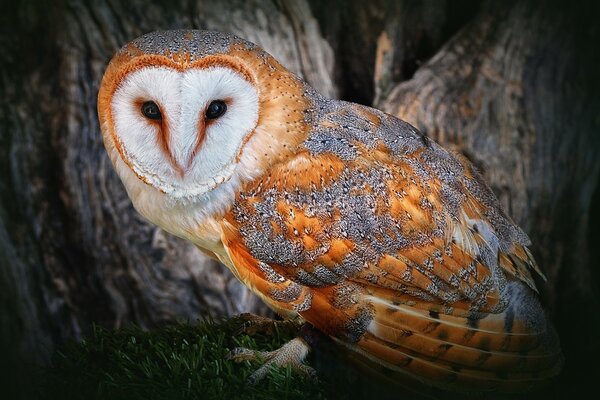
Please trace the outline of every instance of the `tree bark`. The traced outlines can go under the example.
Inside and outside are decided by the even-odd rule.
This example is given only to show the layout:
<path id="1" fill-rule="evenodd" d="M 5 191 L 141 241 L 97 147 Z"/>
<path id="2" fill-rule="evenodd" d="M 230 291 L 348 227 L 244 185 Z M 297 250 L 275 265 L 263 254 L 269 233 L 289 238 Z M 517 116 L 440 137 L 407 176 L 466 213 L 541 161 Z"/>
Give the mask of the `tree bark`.
<path id="1" fill-rule="evenodd" d="M 233 32 L 261 45 L 287 67 L 302 76 L 329 96 L 336 96 L 336 90 L 330 77 L 333 66 L 332 50 L 323 38 L 306 2 L 286 2 L 265 0 L 225 2 L 209 1 L 148 2 L 140 0 L 128 2 L 61 2 L 51 12 L 24 2 L 6 19 L 7 33 L 1 36 L 10 49 L 3 54 L 1 116 L 2 135 L 0 153 L 2 176 L 0 216 L 0 284 L 3 290 L 2 337 L 20 345 L 23 354 L 35 359 L 45 359 L 54 344 L 68 337 L 79 337 L 94 323 L 117 327 L 130 322 L 146 327 L 177 319 L 194 320 L 209 315 L 216 317 L 249 311 L 265 313 L 267 309 L 221 265 L 205 257 L 191 244 L 167 234 L 143 220 L 134 210 L 104 150 L 97 121 L 96 98 L 101 77 L 109 59 L 126 42 L 148 31 L 189 27 Z"/>
<path id="2" fill-rule="evenodd" d="M 545 291 L 567 356 L 567 373 L 573 380 L 586 374 L 585 363 L 600 357 L 598 316 L 600 280 L 593 251 L 600 244 L 599 181 L 600 165 L 598 50 L 597 10 L 592 1 L 570 6 L 565 2 L 482 2 L 474 0 L 374 1 L 260 0 L 93 1 L 63 0 L 44 8 L 33 2 L 22 2 L 0 14 L 0 92 L 0 340 L 10 356 L 44 361 L 56 344 L 70 337 L 80 338 L 95 323 L 110 327 L 132 322 L 148 328 L 166 321 L 267 311 L 223 266 L 202 256 L 192 245 L 169 235 L 144 221 L 134 210 L 103 149 L 96 114 L 96 96 L 101 77 L 111 55 L 125 43 L 143 33 L 159 29 L 196 28 L 229 31 L 257 43 L 325 95 L 377 106 L 410 122 L 437 141 L 465 155 L 479 167 L 511 216 L 531 235 L 533 252 L 549 279 Z"/>
<path id="3" fill-rule="evenodd" d="M 598 227 L 589 224 L 594 207 L 598 205 L 598 186 L 600 167 L 599 81 L 597 76 L 599 32 L 592 29 L 596 8 L 586 2 L 576 8 L 534 1 L 530 2 L 486 2 L 479 14 L 452 39 L 408 81 L 396 84 L 385 99 L 375 105 L 407 121 L 438 142 L 466 156 L 479 168 L 509 214 L 531 236 L 533 253 L 549 281 L 540 285 L 557 325 L 568 361 L 591 366 L 600 355 L 600 347 L 589 347 L 600 335 L 600 324 L 597 314 L 590 318 L 585 310 L 600 307 L 597 267 L 590 238 L 598 245 Z"/>

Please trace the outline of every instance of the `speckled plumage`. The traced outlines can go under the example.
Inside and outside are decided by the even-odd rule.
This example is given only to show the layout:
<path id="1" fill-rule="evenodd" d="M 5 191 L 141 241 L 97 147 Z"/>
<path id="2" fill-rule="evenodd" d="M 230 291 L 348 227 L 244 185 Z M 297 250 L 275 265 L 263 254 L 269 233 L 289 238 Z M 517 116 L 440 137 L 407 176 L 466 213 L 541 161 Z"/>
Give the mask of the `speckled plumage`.
<path id="1" fill-rule="evenodd" d="M 561 356 L 554 334 L 538 301 L 532 271 L 540 273 L 528 249 L 528 236 L 508 218 L 479 174 L 465 158 L 449 153 L 406 122 L 371 108 L 324 98 L 255 45 L 226 34 L 198 31 L 173 31 L 148 34 L 123 47 L 109 68 L 99 98 L 99 113 L 109 153 L 135 204 L 146 217 L 171 232 L 190 240 L 225 263 L 234 274 L 284 317 L 304 320 L 387 370 L 421 379 L 435 386 L 481 390 L 530 386 L 558 373 Z M 196 68 L 231 68 L 256 88 L 260 105 L 255 125 L 239 145 L 239 153 L 228 166 L 228 178 L 199 194 L 175 197 L 154 188 L 151 180 L 128 172 L 127 150 L 119 148 L 118 137 L 128 132 L 116 132 L 110 116 L 115 104 L 111 97 L 131 68 L 157 68 L 163 64 L 180 71 Z M 214 128 L 199 135 L 218 136 Z M 139 62 L 150 54 L 151 61 Z"/>

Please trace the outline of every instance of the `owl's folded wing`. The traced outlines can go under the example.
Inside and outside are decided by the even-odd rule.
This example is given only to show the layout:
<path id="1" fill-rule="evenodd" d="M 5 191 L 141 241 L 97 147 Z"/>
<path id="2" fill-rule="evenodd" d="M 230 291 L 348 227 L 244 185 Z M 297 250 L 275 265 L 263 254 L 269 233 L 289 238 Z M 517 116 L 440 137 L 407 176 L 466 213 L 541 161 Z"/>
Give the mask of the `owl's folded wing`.
<path id="1" fill-rule="evenodd" d="M 531 289 L 536 290 L 530 271 L 539 271 L 526 247 L 528 238 L 501 210 L 491 192 L 467 162 L 445 153 L 433 160 L 427 149 L 397 158 L 382 150 L 375 149 L 367 155 L 347 162 L 328 154 L 317 156 L 306 153 L 279 167 L 241 196 L 227 219 L 226 240 L 233 263 L 258 272 L 250 286 L 261 287 L 260 294 L 277 309 L 288 308 L 325 332 L 391 368 L 445 383 L 453 381 L 479 384 L 483 388 L 494 387 L 505 381 L 527 383 L 555 374 L 559 350 L 540 342 L 550 340 L 544 315 Z"/>

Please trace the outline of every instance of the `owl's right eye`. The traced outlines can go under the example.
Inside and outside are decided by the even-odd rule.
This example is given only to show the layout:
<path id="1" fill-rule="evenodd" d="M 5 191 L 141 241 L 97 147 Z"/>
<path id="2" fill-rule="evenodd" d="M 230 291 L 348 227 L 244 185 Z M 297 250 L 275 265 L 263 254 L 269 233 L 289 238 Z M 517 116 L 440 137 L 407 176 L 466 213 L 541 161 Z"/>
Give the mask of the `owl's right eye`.
<path id="1" fill-rule="evenodd" d="M 147 118 L 153 120 L 158 120 L 162 119 L 162 115 L 161 114 L 160 109 L 156 103 L 152 101 L 147 101 L 142 104 L 141 109 L 142 114 Z"/>

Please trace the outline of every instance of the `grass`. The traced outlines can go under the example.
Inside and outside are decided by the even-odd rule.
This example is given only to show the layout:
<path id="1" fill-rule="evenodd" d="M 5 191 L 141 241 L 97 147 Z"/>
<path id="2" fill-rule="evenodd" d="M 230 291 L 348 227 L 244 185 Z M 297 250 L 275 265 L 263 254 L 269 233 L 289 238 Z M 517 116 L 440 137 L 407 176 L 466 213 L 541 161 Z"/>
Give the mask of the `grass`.
<path id="1" fill-rule="evenodd" d="M 315 382 L 286 368 L 274 368 L 266 379 L 253 386 L 247 384 L 246 379 L 261 364 L 246 362 L 240 364 L 224 359 L 225 355 L 234 347 L 244 347 L 263 350 L 276 349 L 293 337 L 293 333 L 277 331 L 272 336 L 256 335 L 233 335 L 232 323 L 215 323 L 207 321 L 196 325 L 180 324 L 148 331 L 133 326 L 113 331 L 95 327 L 91 335 L 80 343 L 68 343 L 55 353 L 50 367 L 43 372 L 38 391 L 39 398 L 46 399 L 211 399 L 298 399 L 303 398 L 318 399 L 348 397 L 326 382 Z"/>
<path id="2" fill-rule="evenodd" d="M 224 322 L 203 321 L 195 325 L 181 323 L 147 331 L 135 326 L 112 330 L 96 327 L 86 339 L 80 342 L 68 342 L 55 352 L 51 364 L 44 368 L 14 368 L 7 373 L 0 370 L 0 378 L 7 378 L 0 386 L 0 397 L 14 399 L 68 400 L 73 399 L 149 400 L 162 399 L 352 399 L 375 398 L 379 400 L 403 398 L 447 398 L 455 399 L 504 398 L 505 396 L 468 395 L 442 392 L 429 388 L 417 395 L 411 389 L 383 384 L 356 367 L 348 357 L 349 353 L 341 351 L 327 338 L 318 342 L 306 361 L 317 370 L 319 381 L 314 381 L 287 368 L 273 368 L 267 377 L 256 385 L 247 384 L 247 377 L 260 366 L 260 362 L 244 362 L 240 364 L 225 359 L 225 355 L 234 347 L 245 347 L 260 350 L 275 350 L 296 335 L 292 330 L 278 330 L 268 335 L 234 335 L 241 322 L 235 319 Z M 553 398 L 551 390 L 546 392 L 517 395 L 515 399 Z M 12 387 L 16 385 L 15 394 L 11 394 Z"/>

